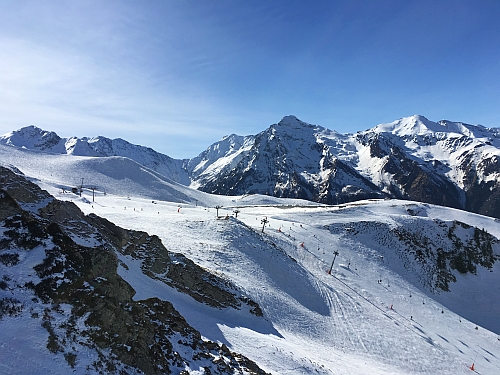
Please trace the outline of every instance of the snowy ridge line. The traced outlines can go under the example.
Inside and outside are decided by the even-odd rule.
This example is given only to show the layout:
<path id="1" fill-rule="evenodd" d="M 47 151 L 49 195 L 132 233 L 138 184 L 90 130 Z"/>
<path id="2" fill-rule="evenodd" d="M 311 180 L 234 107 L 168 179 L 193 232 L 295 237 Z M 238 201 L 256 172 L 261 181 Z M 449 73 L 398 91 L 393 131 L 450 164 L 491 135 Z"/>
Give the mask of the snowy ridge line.
<path id="1" fill-rule="evenodd" d="M 313 201 L 318 203 L 335 204 L 374 198 L 405 199 L 453 207 L 494 217 L 500 216 L 500 129 L 447 121 L 433 122 L 420 115 L 414 115 L 352 134 L 341 134 L 318 125 L 309 124 L 289 115 L 256 135 L 244 136 L 231 135 L 212 145 L 193 159 L 176 160 L 146 147 L 131 144 L 121 139 L 111 140 L 103 137 L 62 139 L 54 133 L 31 126 L 0 136 L 0 144 L 33 150 L 48 153 L 102 158 L 119 157 L 133 161 L 154 171 L 156 179 L 165 179 L 208 193 L 233 196 L 248 196 L 254 194 Z M 187 201 L 185 196 L 177 195 L 178 201 Z"/>

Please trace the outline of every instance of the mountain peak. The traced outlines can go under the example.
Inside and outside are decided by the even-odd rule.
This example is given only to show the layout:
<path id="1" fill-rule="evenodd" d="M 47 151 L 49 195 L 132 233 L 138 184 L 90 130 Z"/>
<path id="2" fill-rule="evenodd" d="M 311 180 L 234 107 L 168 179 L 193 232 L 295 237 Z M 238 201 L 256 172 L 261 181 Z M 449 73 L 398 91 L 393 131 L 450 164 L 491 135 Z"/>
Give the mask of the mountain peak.
<path id="1" fill-rule="evenodd" d="M 391 133 L 400 136 L 405 136 L 420 135 L 432 133 L 458 133 L 462 134 L 467 133 L 466 135 L 471 135 L 462 124 L 448 121 L 433 122 L 421 115 L 417 115 L 401 118 L 390 123 L 382 124 L 377 125 L 374 129 L 377 133 Z"/>
<path id="2" fill-rule="evenodd" d="M 391 133 L 400 137 L 405 137 L 419 135 L 437 134 L 460 135 L 465 136 L 472 139 L 476 138 L 498 138 L 498 129 L 490 129 L 480 125 L 473 125 L 445 120 L 434 122 L 429 120 L 425 117 L 420 115 L 413 115 L 413 116 L 401 118 L 390 123 L 376 125 L 377 126 L 371 130 L 377 133 Z"/>
<path id="3" fill-rule="evenodd" d="M 302 123 L 296 116 L 292 115 L 287 115 L 282 118 L 278 124 L 283 125 L 289 124 Z"/>
<path id="4" fill-rule="evenodd" d="M 46 131 L 33 125 L 29 125 L 21 128 L 18 130 L 13 131 L 9 133 L 2 135 L 2 137 L 13 136 L 32 137 L 30 138 L 37 136 L 43 136 L 44 134 L 53 133 L 53 132 Z"/>
<path id="5" fill-rule="evenodd" d="M 316 127 L 316 126 L 300 120 L 296 116 L 292 115 L 287 115 L 282 118 L 278 124 L 275 124 L 270 127 L 273 128 L 277 128 L 275 127 L 286 128 L 292 128 L 297 129 L 312 128 Z"/>
<path id="6" fill-rule="evenodd" d="M 36 148 L 40 150 L 44 150 L 52 147 L 58 144 L 61 139 L 55 132 L 50 131 L 46 131 L 33 125 L 29 125 L 18 130 L 0 136 L 0 142 L 11 146 L 28 148 L 29 149 Z"/>

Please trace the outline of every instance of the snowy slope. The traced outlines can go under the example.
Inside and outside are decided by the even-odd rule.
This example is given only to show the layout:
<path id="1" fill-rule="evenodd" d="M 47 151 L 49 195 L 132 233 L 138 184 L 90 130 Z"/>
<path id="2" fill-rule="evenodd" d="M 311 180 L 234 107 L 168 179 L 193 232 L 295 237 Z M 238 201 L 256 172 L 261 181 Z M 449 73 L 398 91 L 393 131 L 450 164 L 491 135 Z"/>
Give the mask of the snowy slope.
<path id="1" fill-rule="evenodd" d="M 101 136 L 89 138 L 78 138 L 76 137 L 64 138 L 59 137 L 56 133 L 43 130 L 32 125 L 0 136 L 0 144 L 41 151 L 58 154 L 65 154 L 79 156 L 91 156 L 95 157 L 112 156 L 117 156 L 126 157 L 159 173 L 177 182 L 185 184 L 189 184 L 189 179 L 185 171 L 182 166 L 184 161 L 171 158 L 168 156 L 157 152 L 150 148 L 133 144 L 121 139 L 111 139 Z"/>
<path id="2" fill-rule="evenodd" d="M 477 275 L 451 270 L 457 282 L 450 282 L 449 292 L 436 290 L 428 274 L 434 251 L 443 245 L 451 246 L 446 236 L 456 221 L 472 227 L 457 225 L 452 233 L 464 243 L 475 235 L 472 228 L 482 229 L 500 239 L 500 226 L 494 219 L 458 210 L 406 201 L 375 200 L 332 206 L 305 205 L 306 201 L 288 200 L 262 196 L 212 196 L 162 179 L 151 172 L 117 158 L 102 158 L 113 167 L 105 172 L 89 158 L 79 158 L 0 148 L 0 163 L 15 167 L 59 199 L 74 201 L 84 212 L 102 216 L 121 226 L 158 235 L 169 250 L 182 253 L 202 266 L 233 282 L 261 306 L 266 320 L 244 319 L 229 310 L 215 310 L 178 295 L 141 273 L 130 259 L 123 257 L 128 269 L 121 269 L 121 275 L 135 288 L 137 300 L 153 296 L 171 301 L 188 322 L 210 340 L 226 344 L 230 349 L 244 354 L 265 370 L 274 374 L 469 374 L 472 363 L 480 374 L 496 374 L 500 372 L 500 328 L 496 318 L 500 313 L 498 290 L 500 270 L 498 261 L 489 267 L 477 266 Z M 4 332 L 0 362 L 12 368 L 25 365 L 18 361 L 25 347 L 37 354 L 48 369 L 56 365 L 62 374 L 66 362 L 43 357 L 37 346 L 44 346 L 44 330 L 35 326 L 29 335 L 22 328 L 30 318 L 4 319 L 0 323 Z M 110 187 L 106 196 L 99 190 L 92 204 L 92 191 L 84 189 L 82 197 L 62 191 L 61 186 L 72 187 L 82 172 L 99 177 L 101 184 Z M 407 249 L 418 250 L 423 243 L 430 252 L 426 263 L 419 262 Z M 330 276 L 326 271 L 330 268 L 335 250 L 339 252 Z M 498 243 L 492 238 L 492 251 L 498 257 Z M 266 217 L 270 220 L 263 233 L 261 220 Z M 126 179 L 126 192 L 119 186 L 122 179 Z M 397 237 L 404 231 L 415 236 Z M 215 205 L 221 206 L 217 220 Z M 238 219 L 231 217 L 237 207 Z M 435 239 L 443 233 L 441 244 Z"/>
<path id="3" fill-rule="evenodd" d="M 215 209 L 189 206 L 176 211 L 176 207 L 165 203 L 159 216 L 142 200 L 132 202 L 139 214 L 131 214 L 130 207 L 122 211 L 106 207 L 105 203 L 93 209 L 82 203 L 82 208 L 101 214 L 116 222 L 139 229 L 158 228 L 156 232 L 169 249 L 183 252 L 198 263 L 233 280 L 257 301 L 274 327 L 272 331 L 222 315 L 203 316 L 189 304 L 176 306 L 186 319 L 210 339 L 229 343 L 231 347 L 246 354 L 267 370 L 277 374 L 320 373 L 356 374 L 375 373 L 428 373 L 453 374 L 468 373 L 467 365 L 474 361 L 483 373 L 497 373 L 499 364 L 495 358 L 500 354 L 497 336 L 470 322 L 435 301 L 441 300 L 456 311 L 476 322 L 481 320 L 492 328 L 498 329 L 496 320 L 487 315 L 498 316 L 498 290 L 484 285 L 498 285 L 499 266 L 494 266 L 493 272 L 480 270 L 479 279 L 470 284 L 471 274 L 457 282 L 458 293 L 442 294 L 436 295 L 406 281 L 414 276 L 397 263 L 397 257 L 370 244 L 342 235 L 334 235 L 324 227 L 341 221 L 347 224 L 363 219 L 373 221 L 391 221 L 392 216 L 401 216 L 406 202 L 401 202 L 394 207 L 385 202 L 336 209 L 318 208 L 240 207 L 239 218 L 244 222 L 215 220 Z M 142 291 L 141 296 L 166 296 L 160 289 L 144 290 L 144 281 L 138 280 L 134 287 Z M 259 236 L 260 219 L 267 215 L 271 224 L 264 237 Z M 333 277 L 326 274 L 335 248 L 340 252 L 333 270 Z M 387 264 L 380 264 L 380 254 L 384 254 Z M 435 209 L 443 216 L 442 209 Z M 483 295 L 475 300 L 470 297 Z"/>

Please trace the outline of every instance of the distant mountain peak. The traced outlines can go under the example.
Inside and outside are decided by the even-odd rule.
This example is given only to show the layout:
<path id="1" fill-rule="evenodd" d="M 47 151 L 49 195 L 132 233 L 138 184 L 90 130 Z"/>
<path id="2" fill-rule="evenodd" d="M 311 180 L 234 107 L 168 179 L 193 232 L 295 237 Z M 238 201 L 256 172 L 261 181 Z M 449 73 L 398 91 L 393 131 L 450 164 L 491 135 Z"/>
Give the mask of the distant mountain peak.
<path id="1" fill-rule="evenodd" d="M 414 116 L 404 117 L 390 123 L 380 124 L 373 128 L 373 131 L 377 133 L 391 133 L 400 137 L 429 134 L 442 133 L 455 133 L 472 137 L 474 137 L 473 131 L 471 131 L 472 125 L 467 125 L 462 123 L 445 120 L 442 120 L 438 122 L 434 122 L 421 115 L 412 115 Z"/>
<path id="2" fill-rule="evenodd" d="M 271 125 L 269 129 L 272 130 L 285 130 L 287 131 L 291 129 L 298 130 L 303 130 L 307 129 L 312 130 L 320 127 L 303 121 L 299 119 L 293 115 L 289 115 L 284 117 L 276 124 Z"/>
<path id="3" fill-rule="evenodd" d="M 33 125 L 29 125 L 18 130 L 0 136 L 0 141 L 2 141 L 6 144 L 11 146 L 20 147 L 31 149 L 47 150 L 53 147 L 59 143 L 61 139 L 55 132 L 43 130 Z"/>
<path id="4" fill-rule="evenodd" d="M 51 133 L 49 132 L 44 130 L 35 126 L 36 125 L 29 125 L 19 129 L 3 135 L 3 137 L 10 136 L 20 135 L 27 136 L 31 136 L 42 135 L 46 133 Z"/>
<path id="5" fill-rule="evenodd" d="M 285 125 L 288 124 L 301 123 L 303 122 L 296 117 L 297 116 L 291 115 L 286 115 L 288 116 L 284 116 L 280 121 L 279 124 Z"/>
<path id="6" fill-rule="evenodd" d="M 100 157 L 117 156 L 126 157 L 135 161 L 175 181 L 188 185 L 189 181 L 186 171 L 182 168 L 183 160 L 175 160 L 148 147 L 132 144 L 120 138 L 112 139 L 100 136 L 90 138 L 86 137 L 81 138 L 75 137 L 61 138 L 54 132 L 43 130 L 33 125 L 30 125 L 9 133 L 0 136 L 0 144 L 29 149 L 42 151 L 55 154 L 68 154 L 76 156 L 85 156 Z"/>

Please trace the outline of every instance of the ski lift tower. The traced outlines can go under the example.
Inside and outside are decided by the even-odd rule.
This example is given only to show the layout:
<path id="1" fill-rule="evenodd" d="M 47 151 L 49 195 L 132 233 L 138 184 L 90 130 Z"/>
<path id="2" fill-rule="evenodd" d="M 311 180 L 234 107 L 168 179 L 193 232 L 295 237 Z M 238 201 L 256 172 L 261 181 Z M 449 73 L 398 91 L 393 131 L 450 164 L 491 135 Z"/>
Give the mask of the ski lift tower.
<path id="1" fill-rule="evenodd" d="M 339 254 L 339 253 L 336 249 L 333 254 L 334 254 L 334 257 L 330 268 L 327 273 L 330 274 L 331 274 L 332 269 L 336 258 Z"/>

